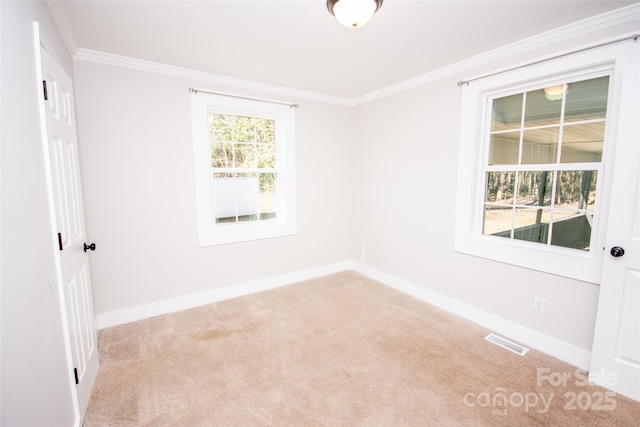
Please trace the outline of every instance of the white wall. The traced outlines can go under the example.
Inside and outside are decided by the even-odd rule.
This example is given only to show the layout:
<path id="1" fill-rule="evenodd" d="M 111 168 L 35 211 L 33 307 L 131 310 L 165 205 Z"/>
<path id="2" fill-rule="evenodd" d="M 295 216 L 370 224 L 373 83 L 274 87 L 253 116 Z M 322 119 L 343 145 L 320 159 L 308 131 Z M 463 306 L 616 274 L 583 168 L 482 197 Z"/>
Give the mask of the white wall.
<path id="1" fill-rule="evenodd" d="M 296 114 L 297 235 L 293 236 L 202 248 L 197 247 L 194 177 L 189 86 L 239 92 L 231 88 L 217 88 L 201 82 L 85 61 L 75 61 L 75 77 L 81 162 L 83 169 L 88 236 L 98 247 L 90 256 L 97 313 L 103 315 L 125 309 L 342 261 L 349 259 L 351 237 L 352 169 L 352 122 L 349 108 L 296 99 L 284 99 L 301 104 Z M 246 257 L 251 259 L 252 268 L 244 268 Z M 264 94 L 252 95 L 273 98 Z"/>
<path id="2" fill-rule="evenodd" d="M 2 101 L 1 148 L 1 307 L 1 391 L 0 424 L 10 426 L 44 426 L 71 425 L 75 418 L 71 395 L 70 373 L 67 369 L 58 298 L 55 289 L 55 266 L 51 242 L 53 231 L 50 227 L 38 109 L 39 85 L 36 79 L 33 28 L 33 19 L 40 22 L 42 32 L 62 64 L 70 74 L 72 63 L 44 2 L 0 2 L 2 55 L 1 74 Z"/>
<path id="3" fill-rule="evenodd" d="M 591 350 L 599 288 L 595 285 L 453 252 L 456 189 L 461 102 L 461 90 L 457 85 L 457 81 L 565 50 L 636 30 L 637 25 L 624 24 L 614 29 L 602 30 L 567 39 L 560 43 L 432 82 L 419 87 L 358 106 L 355 110 L 355 145 L 356 161 L 354 189 L 355 196 L 353 257 L 359 260 L 362 244 L 365 248 L 365 264 L 373 268 L 456 300 L 534 331 L 587 351 Z M 542 315 L 532 312 L 533 296 L 546 297 L 546 313 Z"/>

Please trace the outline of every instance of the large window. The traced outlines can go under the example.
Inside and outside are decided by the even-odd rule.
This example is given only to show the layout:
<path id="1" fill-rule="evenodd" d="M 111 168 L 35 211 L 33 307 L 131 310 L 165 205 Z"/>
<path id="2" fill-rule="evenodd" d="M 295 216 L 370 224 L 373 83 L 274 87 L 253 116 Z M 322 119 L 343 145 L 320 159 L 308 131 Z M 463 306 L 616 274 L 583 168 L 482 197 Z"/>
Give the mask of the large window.
<path id="1" fill-rule="evenodd" d="M 611 46 L 508 71 L 475 81 L 463 88 L 456 218 L 455 249 L 460 252 L 595 283 L 599 283 L 604 242 L 615 140 L 617 132 L 622 69 L 616 68 L 622 57 L 623 47 Z"/>
<path id="2" fill-rule="evenodd" d="M 294 129 L 294 111 L 288 106 L 208 94 L 199 92 L 192 95 L 194 142 L 198 212 L 199 242 L 202 246 L 295 234 Z"/>
<path id="3" fill-rule="evenodd" d="M 591 246 L 593 221 L 597 197 L 598 176 L 601 174 L 608 95 L 609 76 L 579 81 L 566 81 L 560 84 L 506 96 L 492 98 L 489 113 L 490 124 L 484 139 L 488 142 L 488 152 L 484 163 L 485 191 L 484 200 L 483 233 L 488 235 L 558 246 L 588 251 Z"/>

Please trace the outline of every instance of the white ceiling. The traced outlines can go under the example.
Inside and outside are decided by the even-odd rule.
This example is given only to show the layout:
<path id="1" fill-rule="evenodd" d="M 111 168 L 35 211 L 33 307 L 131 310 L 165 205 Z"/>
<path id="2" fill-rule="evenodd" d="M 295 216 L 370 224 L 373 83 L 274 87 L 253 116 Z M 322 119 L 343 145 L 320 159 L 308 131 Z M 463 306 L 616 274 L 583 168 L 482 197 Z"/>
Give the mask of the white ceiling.
<path id="1" fill-rule="evenodd" d="M 78 48 L 92 50 L 326 95 L 352 99 L 419 76 L 476 55 L 552 29 L 637 2 L 633 1 L 539 1 L 503 0 L 442 1 L 428 0 L 418 1 L 386 0 L 369 25 L 354 31 L 341 27 L 328 12 L 324 0 L 198 1 L 60 1 L 74 43 Z"/>

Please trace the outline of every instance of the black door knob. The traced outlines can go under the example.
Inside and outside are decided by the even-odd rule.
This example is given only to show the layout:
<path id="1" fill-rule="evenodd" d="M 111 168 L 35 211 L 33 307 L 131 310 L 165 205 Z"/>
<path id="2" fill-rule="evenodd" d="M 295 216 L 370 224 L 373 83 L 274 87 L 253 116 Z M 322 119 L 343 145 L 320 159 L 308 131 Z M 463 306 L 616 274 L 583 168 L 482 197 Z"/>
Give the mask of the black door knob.
<path id="1" fill-rule="evenodd" d="M 611 248 L 610 253 L 613 257 L 621 257 L 623 256 L 625 252 L 624 249 L 618 246 L 615 246 Z"/>
<path id="2" fill-rule="evenodd" d="M 97 248 L 96 247 L 95 243 L 92 243 L 89 245 L 85 243 L 84 244 L 84 252 L 88 252 L 86 251 L 89 250 L 93 251 Z"/>

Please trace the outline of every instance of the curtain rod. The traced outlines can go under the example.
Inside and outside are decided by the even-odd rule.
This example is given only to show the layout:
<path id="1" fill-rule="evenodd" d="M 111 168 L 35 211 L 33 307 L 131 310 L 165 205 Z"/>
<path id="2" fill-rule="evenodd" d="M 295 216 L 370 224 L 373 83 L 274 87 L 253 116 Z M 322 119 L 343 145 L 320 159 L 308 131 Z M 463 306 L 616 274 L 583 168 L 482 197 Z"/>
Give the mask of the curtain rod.
<path id="1" fill-rule="evenodd" d="M 546 58 L 507 69 L 483 75 L 465 80 L 458 81 L 457 85 L 462 86 L 466 84 L 468 86 L 470 82 L 482 79 L 500 74 L 534 65 L 548 61 L 571 55 L 593 49 L 612 44 L 632 39 L 636 42 L 640 36 L 640 34 L 633 34 L 633 35 L 587 47 L 569 52 Z"/>
<path id="2" fill-rule="evenodd" d="M 287 105 L 292 108 L 298 108 L 299 106 L 298 104 L 294 104 L 287 102 L 273 100 L 253 97 L 244 96 L 220 92 L 211 91 L 203 89 L 199 89 L 190 87 L 189 92 L 197 94 L 198 92 L 204 93 L 224 96 L 237 98 L 265 102 L 284 105 Z"/>

